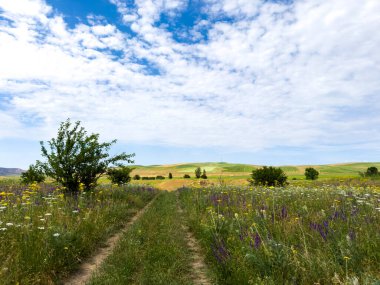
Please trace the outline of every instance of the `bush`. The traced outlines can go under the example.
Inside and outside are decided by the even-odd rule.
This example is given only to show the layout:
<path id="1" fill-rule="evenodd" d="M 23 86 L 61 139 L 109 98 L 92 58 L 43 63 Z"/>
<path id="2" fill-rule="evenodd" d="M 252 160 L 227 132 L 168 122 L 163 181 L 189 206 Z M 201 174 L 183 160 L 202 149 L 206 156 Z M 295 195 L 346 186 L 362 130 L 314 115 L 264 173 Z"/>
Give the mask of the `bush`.
<path id="1" fill-rule="evenodd" d="M 173 177 L 172 173 L 169 173 L 168 178 L 170 179 L 174 178 Z"/>
<path id="2" fill-rule="evenodd" d="M 305 173 L 304 174 L 307 180 L 314 180 L 318 179 L 319 173 L 316 169 L 310 167 L 305 169 Z"/>
<path id="3" fill-rule="evenodd" d="M 365 176 L 371 177 L 375 176 L 379 176 L 379 172 L 377 168 L 373 166 L 368 168 L 367 169 L 365 173 Z"/>
<path id="4" fill-rule="evenodd" d="M 158 175 L 157 177 L 156 175 L 156 180 L 163 180 L 166 178 L 160 175 Z"/>
<path id="5" fill-rule="evenodd" d="M 284 186 L 286 183 L 287 177 L 282 169 L 270 166 L 271 167 L 264 166 L 264 167 L 254 170 L 253 170 L 251 175 L 252 179 L 248 181 L 250 181 L 251 185 L 257 185 L 276 186 Z"/>
<path id="6" fill-rule="evenodd" d="M 197 167 L 195 171 L 195 175 L 198 180 L 201 176 L 201 168 L 199 167 Z"/>
<path id="7" fill-rule="evenodd" d="M 190 175 L 186 174 L 183 176 L 185 179 L 191 178 Z"/>
<path id="8" fill-rule="evenodd" d="M 142 177 L 142 180 L 154 180 L 157 178 L 155 177 Z"/>
<path id="9" fill-rule="evenodd" d="M 207 179 L 207 177 L 206 170 L 203 170 L 203 174 L 201 176 L 202 179 Z"/>
<path id="10" fill-rule="evenodd" d="M 119 166 L 119 168 L 112 168 L 108 169 L 107 174 L 113 184 L 118 184 L 119 186 L 125 184 L 126 184 L 131 181 L 130 173 L 132 172 L 133 168 L 130 168 L 126 166 Z"/>
<path id="11" fill-rule="evenodd" d="M 140 180 L 141 179 L 140 175 L 137 174 L 133 176 L 133 180 Z"/>
<path id="12" fill-rule="evenodd" d="M 45 181 L 45 176 L 42 168 L 38 161 L 36 164 L 37 165 L 30 165 L 27 171 L 23 172 L 21 175 L 21 182 L 25 184 L 30 184 L 34 182 L 40 183 L 44 181 Z"/>

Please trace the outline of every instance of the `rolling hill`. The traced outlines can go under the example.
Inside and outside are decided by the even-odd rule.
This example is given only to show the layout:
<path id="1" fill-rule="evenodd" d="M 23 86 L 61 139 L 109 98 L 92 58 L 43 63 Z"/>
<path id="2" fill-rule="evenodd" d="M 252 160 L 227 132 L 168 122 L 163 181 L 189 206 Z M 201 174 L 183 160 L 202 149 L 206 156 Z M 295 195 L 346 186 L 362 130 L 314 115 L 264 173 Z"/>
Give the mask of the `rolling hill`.
<path id="1" fill-rule="evenodd" d="M 20 175 L 24 170 L 17 168 L 4 168 L 0 167 L 0 176 L 9 176 Z"/>

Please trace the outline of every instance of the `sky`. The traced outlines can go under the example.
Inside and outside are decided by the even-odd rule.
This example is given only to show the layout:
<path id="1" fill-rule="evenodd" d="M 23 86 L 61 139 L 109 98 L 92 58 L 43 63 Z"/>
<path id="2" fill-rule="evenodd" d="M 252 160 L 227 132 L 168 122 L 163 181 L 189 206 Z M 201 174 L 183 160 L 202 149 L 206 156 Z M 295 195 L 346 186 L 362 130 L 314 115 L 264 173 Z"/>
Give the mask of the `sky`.
<path id="1" fill-rule="evenodd" d="M 56 136 L 59 124 L 69 118 L 73 121 L 81 121 L 88 132 L 99 133 L 101 141 L 118 140 L 111 152 L 136 152 L 136 164 L 161 164 L 185 162 L 218 161 L 267 165 L 320 164 L 360 161 L 380 161 L 380 1 L 376 0 L 74 0 L 0 0 L 0 167 L 26 167 L 41 157 L 39 141 L 47 141 Z"/>

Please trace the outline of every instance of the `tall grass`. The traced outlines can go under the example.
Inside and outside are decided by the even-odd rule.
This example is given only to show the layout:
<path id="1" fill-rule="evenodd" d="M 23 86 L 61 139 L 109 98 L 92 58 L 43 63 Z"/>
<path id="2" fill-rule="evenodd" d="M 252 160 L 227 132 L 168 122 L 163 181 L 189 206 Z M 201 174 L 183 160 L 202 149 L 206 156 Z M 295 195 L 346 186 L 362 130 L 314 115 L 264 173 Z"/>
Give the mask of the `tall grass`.
<path id="1" fill-rule="evenodd" d="M 2 184 L 0 188 L 0 284 L 53 284 L 73 271 L 83 259 L 90 254 L 114 231 L 121 227 L 136 211 L 144 206 L 156 193 L 153 189 L 141 187 L 126 187 L 104 186 L 97 188 L 95 192 L 82 193 L 76 198 L 65 198 L 59 187 L 47 184 L 34 184 L 28 187 L 15 184 L 6 185 Z"/>
<path id="2" fill-rule="evenodd" d="M 266 188 L 260 187 L 248 188 L 230 188 L 224 187 L 202 188 L 182 188 L 180 196 L 193 229 L 207 251 L 207 260 L 217 273 L 220 284 L 373 284 L 380 281 L 380 187 L 376 186 L 323 185 L 315 186 L 309 184 L 309 186 L 291 186 L 287 188 Z"/>
<path id="3" fill-rule="evenodd" d="M 112 255 L 106 260 L 101 269 L 89 283 L 93 285 L 124 284 L 192 284 L 190 261 L 190 253 L 185 238 L 185 234 L 181 226 L 181 219 L 178 218 L 175 193 L 171 192 L 163 192 L 146 212 L 129 230 L 122 238 L 119 244 Z"/>

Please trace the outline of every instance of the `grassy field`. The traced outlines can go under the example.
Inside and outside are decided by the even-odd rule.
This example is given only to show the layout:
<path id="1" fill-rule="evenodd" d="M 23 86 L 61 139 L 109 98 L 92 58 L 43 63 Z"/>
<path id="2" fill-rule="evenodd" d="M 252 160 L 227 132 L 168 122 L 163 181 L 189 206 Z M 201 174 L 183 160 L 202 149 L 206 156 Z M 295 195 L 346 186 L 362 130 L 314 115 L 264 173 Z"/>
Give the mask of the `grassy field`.
<path id="1" fill-rule="evenodd" d="M 337 179 L 312 181 L 295 180 L 286 188 L 238 186 L 230 186 L 243 178 L 223 176 L 210 181 L 191 179 L 185 181 L 192 186 L 183 187 L 177 191 L 157 191 L 146 185 L 131 185 L 122 187 L 106 184 L 106 180 L 92 192 L 82 193 L 76 198 L 63 196 L 61 187 L 53 184 L 33 184 L 27 187 L 18 184 L 16 178 L 0 180 L 0 284 L 61 284 L 66 277 L 71 276 L 86 258 L 94 255 L 113 233 L 118 232 L 121 237 L 114 250 L 92 277 L 90 284 L 199 284 L 194 277 L 198 269 L 193 266 L 195 256 L 189 244 L 189 231 L 200 243 L 201 249 L 198 253 L 206 261 L 205 265 L 210 284 L 380 284 L 380 231 L 380 180 L 350 179 L 341 176 Z M 132 217 L 150 201 L 157 197 L 146 211 L 124 232 L 120 231 Z M 178 189 L 185 179 L 175 178 L 149 183 L 174 183 Z M 186 165 L 179 170 L 195 167 Z M 339 166 L 344 168 L 347 173 L 347 166 Z"/>
<path id="2" fill-rule="evenodd" d="M 180 196 L 192 228 L 203 245 L 209 265 L 218 276 L 217 284 L 371 284 L 379 284 L 380 280 L 379 266 L 380 262 L 380 187 L 363 184 L 359 186 L 335 185 L 318 185 L 290 186 L 286 188 L 236 187 L 202 187 L 184 188 L 180 190 Z"/>
<path id="3" fill-rule="evenodd" d="M 83 259 L 90 255 L 107 239 L 109 235 L 121 228 L 134 214 L 156 195 L 157 191 L 144 187 L 131 187 L 99 186 L 95 192 L 82 193 L 76 198 L 64 197 L 60 187 L 50 184 L 33 184 L 28 187 L 9 182 L 0 184 L 0 284 L 54 284 L 75 270 Z"/>
<path id="4" fill-rule="evenodd" d="M 140 181 L 133 181 L 133 183 L 144 184 L 148 184 L 163 190 L 174 190 L 180 187 L 190 186 L 198 181 L 194 177 L 194 172 L 197 167 L 206 170 L 209 184 L 217 185 L 223 183 L 233 186 L 248 186 L 247 180 L 250 176 L 252 170 L 260 166 L 256 165 L 225 163 L 205 163 L 193 163 L 166 165 L 142 166 L 135 166 L 131 176 L 137 174 L 141 176 L 152 177 L 159 175 L 166 177 L 166 180 Z M 304 172 L 306 167 L 313 167 L 320 172 L 319 179 L 324 180 L 335 178 L 352 178 L 359 177 L 359 172 L 365 172 L 368 167 L 375 166 L 380 169 L 380 163 L 353 163 L 343 164 L 321 165 L 286 166 L 280 166 L 288 176 L 290 181 L 293 179 L 301 180 L 305 180 Z M 183 174 L 188 174 L 193 178 L 187 179 L 183 178 Z M 169 181 L 168 176 L 171 172 L 174 178 Z"/>

